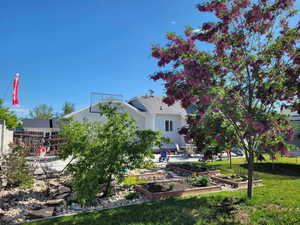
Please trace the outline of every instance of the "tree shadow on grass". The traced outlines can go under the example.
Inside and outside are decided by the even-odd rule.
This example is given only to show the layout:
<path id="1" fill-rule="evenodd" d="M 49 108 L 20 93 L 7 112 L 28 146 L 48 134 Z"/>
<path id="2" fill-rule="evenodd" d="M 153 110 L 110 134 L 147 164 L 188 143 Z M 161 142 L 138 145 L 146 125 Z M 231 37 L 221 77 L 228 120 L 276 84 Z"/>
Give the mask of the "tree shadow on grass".
<path id="1" fill-rule="evenodd" d="M 267 173 L 275 175 L 288 176 L 296 177 L 300 177 L 300 165 L 296 164 L 282 163 L 255 163 L 254 170 L 257 172 Z M 243 164 L 245 165 L 241 165 L 242 167 L 247 168 L 247 164 Z"/>
<path id="2" fill-rule="evenodd" d="M 156 201 L 139 205 L 132 206 L 98 212 L 86 213 L 74 216 L 30 223 L 26 225 L 95 225 L 114 225 L 119 224 L 134 225 L 176 225 L 180 224 L 184 225 L 203 224 L 233 225 L 240 224 L 234 221 L 234 215 L 223 208 L 216 206 L 224 199 L 220 196 L 212 196 L 208 197 L 198 197 L 186 198 L 176 198 L 163 201 Z"/>

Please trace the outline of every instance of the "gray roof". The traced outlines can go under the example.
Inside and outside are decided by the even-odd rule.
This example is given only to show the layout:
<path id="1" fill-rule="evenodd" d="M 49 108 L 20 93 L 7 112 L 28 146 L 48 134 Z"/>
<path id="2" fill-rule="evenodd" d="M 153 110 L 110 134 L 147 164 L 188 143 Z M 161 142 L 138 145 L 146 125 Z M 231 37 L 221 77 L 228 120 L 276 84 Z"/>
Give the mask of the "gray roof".
<path id="1" fill-rule="evenodd" d="M 174 114 L 186 114 L 186 110 L 181 106 L 180 102 L 175 102 L 173 105 L 169 106 L 162 101 L 164 97 L 160 96 L 140 96 L 134 98 L 128 102 L 130 104 L 139 110 L 143 112 L 159 113 Z"/>
<path id="2" fill-rule="evenodd" d="M 59 128 L 59 124 L 57 120 L 47 119 L 24 119 L 22 120 L 23 124 L 23 128 Z"/>

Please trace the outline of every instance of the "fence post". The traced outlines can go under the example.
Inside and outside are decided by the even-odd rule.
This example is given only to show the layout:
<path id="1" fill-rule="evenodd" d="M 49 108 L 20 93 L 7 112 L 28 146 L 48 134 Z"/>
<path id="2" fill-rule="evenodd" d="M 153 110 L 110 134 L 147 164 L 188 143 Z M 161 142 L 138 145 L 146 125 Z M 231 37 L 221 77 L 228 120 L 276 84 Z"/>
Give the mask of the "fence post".
<path id="1" fill-rule="evenodd" d="M 3 158 L 4 152 L 3 154 L 4 150 L 4 139 L 5 125 L 5 120 L 0 120 L 0 125 L 2 126 L 1 133 L 1 156 L 0 154 L 1 158 Z"/>

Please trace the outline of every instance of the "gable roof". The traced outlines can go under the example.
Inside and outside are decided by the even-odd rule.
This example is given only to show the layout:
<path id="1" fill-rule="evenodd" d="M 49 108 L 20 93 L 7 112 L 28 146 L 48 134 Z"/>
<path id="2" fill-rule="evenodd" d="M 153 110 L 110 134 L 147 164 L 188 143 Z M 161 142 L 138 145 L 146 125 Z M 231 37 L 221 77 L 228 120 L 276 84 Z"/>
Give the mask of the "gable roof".
<path id="1" fill-rule="evenodd" d="M 138 96 L 129 101 L 128 103 L 133 106 L 139 110 L 143 112 L 159 113 L 166 114 L 187 114 L 186 110 L 181 106 L 180 102 L 175 102 L 173 105 L 169 106 L 162 101 L 164 97 L 160 96 Z"/>
<path id="2" fill-rule="evenodd" d="M 120 104 L 133 110 L 140 114 L 140 115 L 145 116 L 142 112 L 135 107 L 128 103 L 122 100 L 114 100 L 110 101 L 104 101 L 96 103 L 90 106 L 85 107 L 71 113 L 64 116 L 62 117 L 65 118 L 69 118 L 83 111 L 88 110 L 90 113 L 91 109 L 91 106 L 94 111 L 95 114 L 96 112 L 101 113 L 95 108 L 98 108 L 98 104 L 105 103 L 115 103 Z"/>
<path id="3" fill-rule="evenodd" d="M 23 128 L 59 128 L 59 124 L 57 120 L 47 119 L 24 119 L 22 120 L 23 124 Z"/>

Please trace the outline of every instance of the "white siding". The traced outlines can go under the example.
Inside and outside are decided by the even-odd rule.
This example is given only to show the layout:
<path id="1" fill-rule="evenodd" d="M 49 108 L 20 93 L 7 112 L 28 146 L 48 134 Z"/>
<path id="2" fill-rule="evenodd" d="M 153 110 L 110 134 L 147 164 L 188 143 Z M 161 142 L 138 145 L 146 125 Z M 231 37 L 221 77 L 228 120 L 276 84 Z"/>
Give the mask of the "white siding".
<path id="1" fill-rule="evenodd" d="M 105 118 L 103 117 L 98 113 L 91 113 L 89 108 L 87 108 L 85 109 L 73 114 L 72 116 L 74 119 L 79 121 L 82 122 L 86 119 L 89 121 L 93 122 L 98 121 L 105 121 Z"/>
<path id="2" fill-rule="evenodd" d="M 81 122 L 83 122 L 84 119 L 86 119 L 93 122 L 98 121 L 105 121 L 105 117 L 102 116 L 98 113 L 91 113 L 89 108 L 86 108 L 73 114 L 72 117 L 77 120 Z M 126 105 L 122 104 L 121 107 L 121 111 L 126 112 L 128 112 L 136 121 L 136 125 L 141 129 L 145 129 L 145 118 L 137 112 L 132 108 Z"/>
<path id="3" fill-rule="evenodd" d="M 155 125 L 155 129 L 164 133 L 164 136 L 169 138 L 175 143 L 172 145 L 174 148 L 174 144 L 184 145 L 183 138 L 178 133 L 178 132 L 182 127 L 182 117 L 179 115 L 158 115 L 160 114 L 156 115 Z M 173 121 L 173 131 L 169 132 L 166 132 L 165 129 L 165 122 L 166 120 L 170 120 Z"/>
<path id="4" fill-rule="evenodd" d="M 145 124 L 145 117 L 139 113 L 134 109 L 130 107 L 124 105 L 123 107 L 122 105 L 122 107 L 124 111 L 129 113 L 136 121 L 136 125 L 141 129 L 146 129 Z"/>

